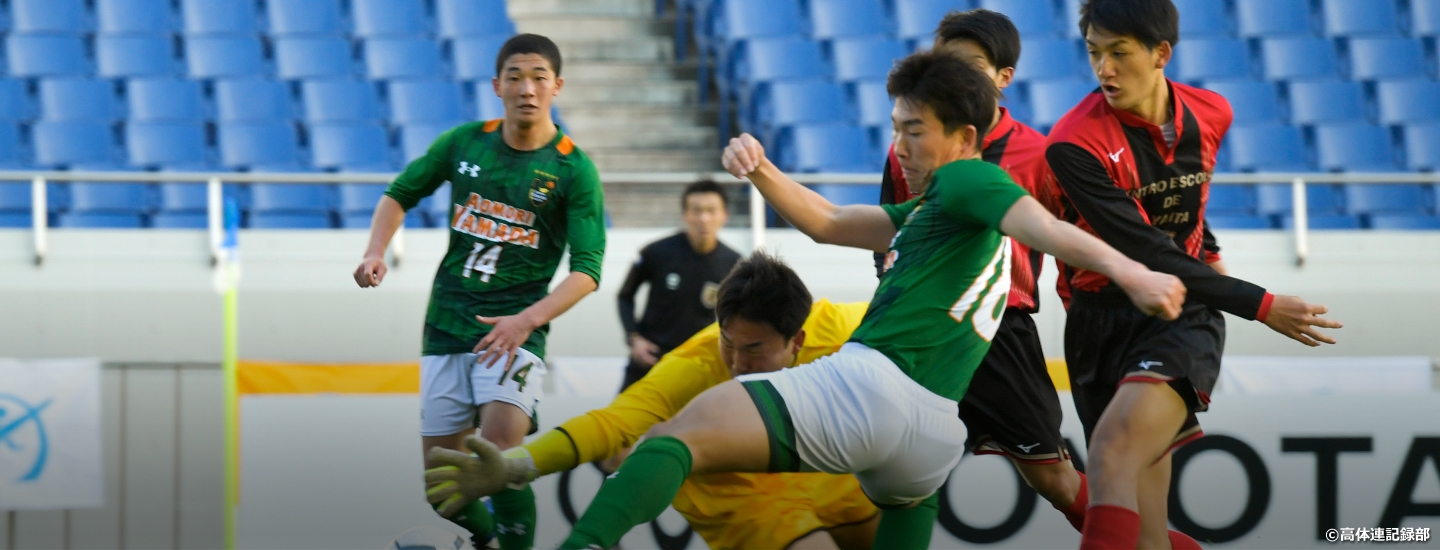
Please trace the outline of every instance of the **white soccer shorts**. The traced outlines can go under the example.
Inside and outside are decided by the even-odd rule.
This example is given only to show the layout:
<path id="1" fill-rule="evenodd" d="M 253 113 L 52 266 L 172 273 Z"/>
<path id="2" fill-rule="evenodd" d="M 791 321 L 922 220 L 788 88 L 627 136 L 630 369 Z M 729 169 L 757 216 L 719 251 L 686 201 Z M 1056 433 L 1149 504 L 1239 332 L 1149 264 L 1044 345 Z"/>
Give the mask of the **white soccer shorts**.
<path id="1" fill-rule="evenodd" d="M 478 406 L 497 401 L 511 404 L 520 408 L 533 419 L 542 391 L 541 387 L 547 371 L 543 360 L 527 350 L 520 349 L 508 360 L 503 360 L 487 369 L 476 362 L 484 355 L 470 353 L 424 356 L 421 360 L 421 434 L 425 436 L 441 436 L 455 434 L 476 428 Z"/>
<path id="2" fill-rule="evenodd" d="M 739 377 L 760 411 L 770 437 L 770 471 L 818 471 L 830 473 L 854 473 L 866 495 L 879 506 L 904 507 L 929 497 L 941 487 L 963 455 L 967 429 L 958 417 L 958 403 L 929 391 L 907 376 L 884 355 L 864 345 L 852 342 L 844 345 L 839 352 L 797 367 Z"/>

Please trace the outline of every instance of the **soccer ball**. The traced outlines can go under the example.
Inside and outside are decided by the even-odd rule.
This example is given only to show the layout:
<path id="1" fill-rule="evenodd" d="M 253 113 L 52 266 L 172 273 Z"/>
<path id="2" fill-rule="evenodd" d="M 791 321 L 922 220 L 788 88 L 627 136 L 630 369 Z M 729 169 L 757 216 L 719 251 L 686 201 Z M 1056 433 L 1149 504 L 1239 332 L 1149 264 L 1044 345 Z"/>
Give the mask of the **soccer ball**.
<path id="1" fill-rule="evenodd" d="M 444 528 L 436 526 L 421 526 L 407 530 L 390 543 L 387 550 L 473 550 L 472 545 L 464 538 Z"/>

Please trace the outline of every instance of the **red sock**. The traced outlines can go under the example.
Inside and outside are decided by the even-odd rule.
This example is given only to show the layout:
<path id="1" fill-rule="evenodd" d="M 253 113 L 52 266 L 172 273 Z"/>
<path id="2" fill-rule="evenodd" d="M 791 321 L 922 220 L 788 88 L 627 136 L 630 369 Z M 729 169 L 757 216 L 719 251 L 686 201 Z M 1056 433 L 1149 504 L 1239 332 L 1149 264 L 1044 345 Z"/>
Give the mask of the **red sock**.
<path id="1" fill-rule="evenodd" d="M 1197 541 L 1185 534 L 1174 530 L 1169 530 L 1169 539 L 1173 550 L 1202 550 L 1202 546 Z"/>
<path id="2" fill-rule="evenodd" d="M 1138 543 L 1140 523 L 1139 513 L 1120 506 L 1101 504 L 1090 506 L 1087 512 L 1080 544 L 1080 550 L 1133 550 Z"/>
<path id="3" fill-rule="evenodd" d="M 1076 530 L 1083 532 L 1083 527 L 1089 502 L 1088 497 L 1088 483 L 1085 474 L 1077 472 L 1080 478 L 1080 482 L 1079 489 L 1072 503 L 1069 507 L 1063 509 L 1057 506 L 1055 508 L 1060 511 Z"/>

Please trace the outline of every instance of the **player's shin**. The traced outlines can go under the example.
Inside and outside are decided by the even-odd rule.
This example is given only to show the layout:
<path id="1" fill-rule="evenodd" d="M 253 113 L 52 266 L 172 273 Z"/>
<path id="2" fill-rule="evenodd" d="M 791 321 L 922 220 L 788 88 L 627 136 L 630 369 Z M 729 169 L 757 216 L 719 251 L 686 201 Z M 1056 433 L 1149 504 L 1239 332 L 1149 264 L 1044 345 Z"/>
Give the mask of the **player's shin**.
<path id="1" fill-rule="evenodd" d="M 1084 473 L 1077 472 L 1080 480 L 1079 488 L 1072 502 L 1069 506 L 1062 508 L 1056 504 L 1055 508 L 1062 513 L 1065 517 L 1077 531 L 1083 531 L 1086 513 L 1089 504 L 1088 487 L 1088 482 Z"/>
<path id="2" fill-rule="evenodd" d="M 881 511 L 881 520 L 875 536 L 873 548 L 877 550 L 883 549 L 894 550 L 923 550 L 928 548 L 938 513 L 938 494 L 929 497 L 916 506 L 902 509 L 889 509 Z"/>
<path id="3" fill-rule="evenodd" d="M 672 501 L 691 470 L 692 456 L 687 445 L 675 437 L 662 436 L 647 440 L 640 444 L 617 472 L 608 479 L 574 527 L 570 535 L 562 545 L 561 549 L 581 549 L 593 547 L 610 548 L 634 526 L 650 521 L 659 516 Z"/>
<path id="4" fill-rule="evenodd" d="M 507 489 L 496 494 L 491 498 L 495 508 L 495 533 L 502 550 L 528 550 L 534 546 L 535 532 L 537 516 L 534 492 L 527 484 L 523 489 Z"/>

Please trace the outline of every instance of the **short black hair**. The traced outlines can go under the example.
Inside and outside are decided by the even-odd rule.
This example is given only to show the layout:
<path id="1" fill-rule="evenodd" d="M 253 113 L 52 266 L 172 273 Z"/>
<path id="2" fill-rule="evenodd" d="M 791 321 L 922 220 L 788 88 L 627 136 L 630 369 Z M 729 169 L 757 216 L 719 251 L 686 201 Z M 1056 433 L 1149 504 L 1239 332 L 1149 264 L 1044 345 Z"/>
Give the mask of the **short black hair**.
<path id="1" fill-rule="evenodd" d="M 1013 23 L 1006 15 L 986 9 L 975 9 L 968 11 L 953 11 L 944 16 L 936 30 L 936 38 L 943 42 L 959 40 L 971 40 L 977 43 L 986 54 L 989 62 L 998 69 L 1016 67 L 1021 51 L 1021 42 L 1018 30 Z"/>
<path id="2" fill-rule="evenodd" d="M 1086 0 L 1080 7 L 1079 29 L 1082 37 L 1093 27 L 1114 34 L 1133 37 L 1151 50 L 1168 41 L 1172 47 L 1179 43 L 1179 13 L 1171 0 Z"/>
<path id="3" fill-rule="evenodd" d="M 931 108 L 949 134 L 967 125 L 975 126 L 978 139 L 986 135 L 998 104 L 999 91 L 990 78 L 969 64 L 950 55 L 928 51 L 911 55 L 901 60 L 889 74 L 886 90 L 893 99 Z"/>
<path id="4" fill-rule="evenodd" d="M 728 196 L 723 187 L 719 184 L 713 181 L 704 180 L 694 182 L 685 187 L 682 193 L 681 200 L 682 211 L 687 205 L 688 198 L 693 195 L 707 193 L 713 193 L 719 196 L 722 202 L 722 206 L 728 210 Z"/>
<path id="5" fill-rule="evenodd" d="M 550 65 L 556 76 L 561 74 L 562 59 L 558 46 L 549 38 L 541 35 L 525 33 L 513 36 L 504 43 L 500 49 L 496 59 L 496 75 L 499 76 L 503 69 L 505 61 L 511 56 L 521 54 L 537 54 L 544 58 Z"/>
<path id="6" fill-rule="evenodd" d="M 736 264 L 720 285 L 715 311 L 719 325 L 723 328 L 729 318 L 737 316 L 751 322 L 768 324 L 788 340 L 792 338 L 799 332 L 810 312 L 812 297 L 800 277 L 781 260 L 762 250 L 757 250 Z"/>

